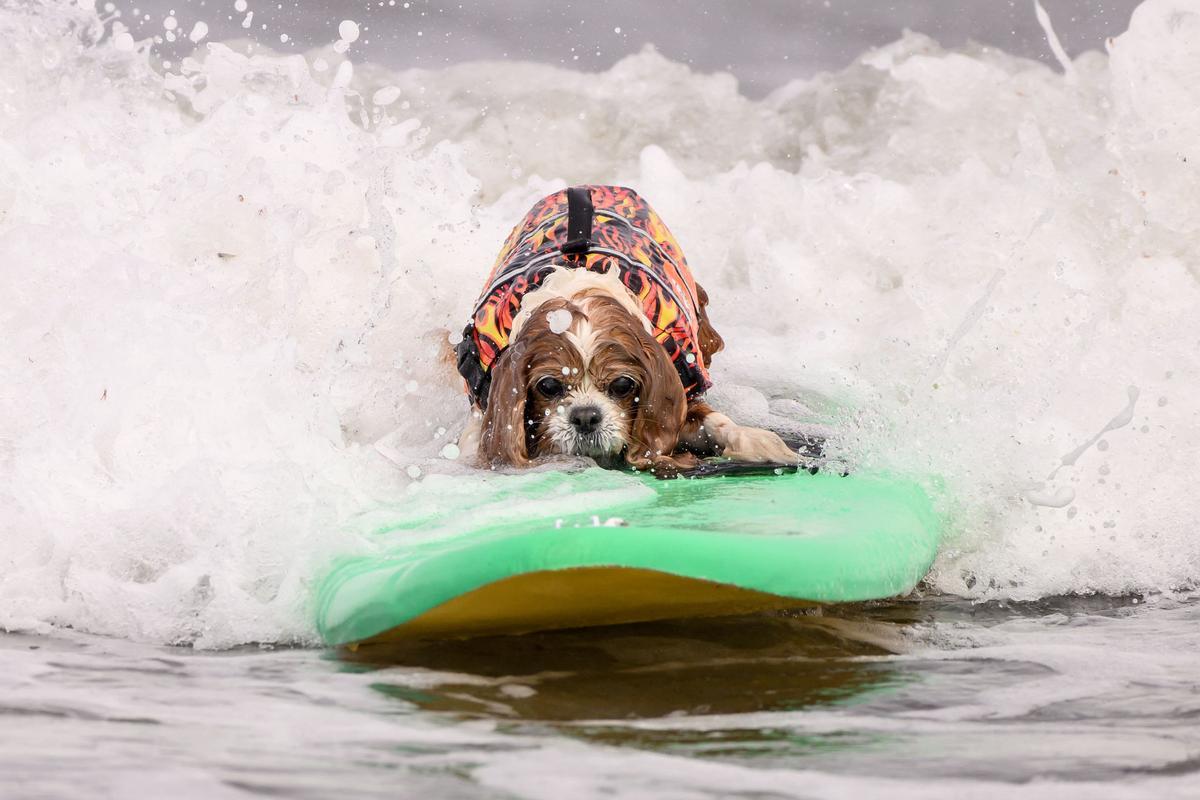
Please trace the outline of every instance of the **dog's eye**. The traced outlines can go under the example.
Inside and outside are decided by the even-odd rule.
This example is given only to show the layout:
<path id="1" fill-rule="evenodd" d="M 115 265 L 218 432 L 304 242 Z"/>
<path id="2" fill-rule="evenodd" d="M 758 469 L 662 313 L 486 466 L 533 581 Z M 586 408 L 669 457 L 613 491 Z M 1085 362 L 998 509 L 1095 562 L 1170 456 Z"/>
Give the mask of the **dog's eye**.
<path id="1" fill-rule="evenodd" d="M 609 395 L 615 398 L 624 398 L 634 391 L 636 384 L 634 380 L 626 376 L 621 376 L 611 381 L 607 390 Z"/>
<path id="2" fill-rule="evenodd" d="M 545 377 L 538 381 L 535 387 L 539 393 L 548 398 L 555 398 L 561 396 L 564 391 L 564 387 L 561 381 L 552 377 Z"/>

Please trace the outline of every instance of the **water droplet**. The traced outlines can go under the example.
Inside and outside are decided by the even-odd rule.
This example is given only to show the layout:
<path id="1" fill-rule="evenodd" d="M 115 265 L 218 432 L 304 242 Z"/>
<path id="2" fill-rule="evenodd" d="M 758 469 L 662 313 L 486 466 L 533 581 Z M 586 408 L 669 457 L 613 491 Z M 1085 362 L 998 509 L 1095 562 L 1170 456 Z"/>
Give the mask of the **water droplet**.
<path id="1" fill-rule="evenodd" d="M 556 309 L 548 314 L 547 319 L 551 333 L 560 334 L 565 332 L 570 328 L 572 321 L 572 316 L 571 312 L 565 309 Z"/>
<path id="2" fill-rule="evenodd" d="M 394 86 L 386 86 L 376 91 L 372 97 L 372 102 L 376 105 L 388 105 L 396 101 L 401 96 L 401 88 Z"/>
<path id="3" fill-rule="evenodd" d="M 338 28 L 338 33 L 342 40 L 348 43 L 353 43 L 359 38 L 360 32 L 359 26 L 355 21 L 347 19 L 340 22 Z"/>

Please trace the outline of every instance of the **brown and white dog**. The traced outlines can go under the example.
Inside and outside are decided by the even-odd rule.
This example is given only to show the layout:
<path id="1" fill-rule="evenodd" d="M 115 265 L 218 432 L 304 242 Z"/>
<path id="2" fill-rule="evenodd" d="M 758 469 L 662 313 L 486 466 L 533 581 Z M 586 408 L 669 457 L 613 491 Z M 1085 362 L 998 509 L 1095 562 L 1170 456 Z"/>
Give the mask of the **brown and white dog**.
<path id="1" fill-rule="evenodd" d="M 506 347 L 493 365 L 486 409 L 477 405 L 460 443 L 464 453 L 477 452 L 481 466 L 526 466 L 542 458 L 560 455 L 591 457 L 603 466 L 629 466 L 667 478 L 698 465 L 698 457 L 721 455 L 749 462 L 798 463 L 798 456 L 772 431 L 738 425 L 699 398 L 688 399 L 678 373 L 631 292 L 619 281 L 615 268 L 603 273 L 560 266 L 523 299 Z M 724 344 L 707 318 L 705 291 L 697 286 L 701 358 L 705 367 Z"/>

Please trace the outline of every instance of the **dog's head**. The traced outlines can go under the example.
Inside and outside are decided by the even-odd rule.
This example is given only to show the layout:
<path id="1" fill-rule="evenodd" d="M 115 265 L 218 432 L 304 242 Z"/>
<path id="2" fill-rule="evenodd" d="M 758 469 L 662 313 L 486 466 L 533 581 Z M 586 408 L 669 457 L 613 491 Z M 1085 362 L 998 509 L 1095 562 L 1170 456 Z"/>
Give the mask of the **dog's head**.
<path id="1" fill-rule="evenodd" d="M 528 315 L 516 336 L 492 367 L 488 406 L 483 416 L 480 455 L 486 463 L 524 465 L 536 458 L 559 454 L 591 457 L 607 465 L 623 461 L 639 468 L 665 472 L 682 464 L 672 456 L 685 421 L 687 402 L 681 381 L 661 345 L 646 330 L 643 322 L 618 301 L 597 291 L 566 299 L 556 298 L 540 304 Z"/>

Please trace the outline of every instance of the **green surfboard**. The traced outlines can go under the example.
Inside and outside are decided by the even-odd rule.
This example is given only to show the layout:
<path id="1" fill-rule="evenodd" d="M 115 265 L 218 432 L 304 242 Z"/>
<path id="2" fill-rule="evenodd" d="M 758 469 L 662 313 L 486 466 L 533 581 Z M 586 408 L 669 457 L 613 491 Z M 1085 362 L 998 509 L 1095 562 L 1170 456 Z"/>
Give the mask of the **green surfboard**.
<path id="1" fill-rule="evenodd" d="M 514 633 L 699 616 L 714 616 L 891 597 L 909 592 L 932 565 L 940 539 L 940 525 L 929 496 L 919 484 L 888 476 L 796 473 L 660 481 L 646 476 L 590 468 L 581 472 L 535 472 L 522 475 L 430 476 L 415 484 L 408 501 L 392 511 L 395 521 L 375 527 L 365 552 L 340 559 L 316 586 L 317 629 L 330 645 Z"/>

